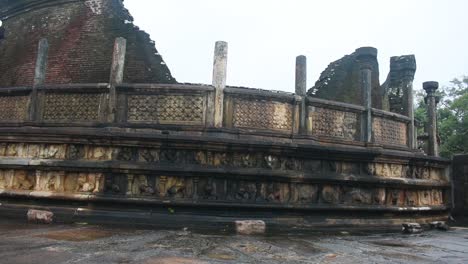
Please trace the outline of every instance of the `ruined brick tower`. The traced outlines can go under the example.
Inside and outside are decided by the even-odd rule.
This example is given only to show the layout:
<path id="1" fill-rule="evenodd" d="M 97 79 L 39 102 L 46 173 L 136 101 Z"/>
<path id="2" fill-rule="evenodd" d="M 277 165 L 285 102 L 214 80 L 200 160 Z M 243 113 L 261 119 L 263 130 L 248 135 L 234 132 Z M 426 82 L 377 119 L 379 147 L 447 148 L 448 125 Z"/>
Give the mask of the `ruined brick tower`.
<path id="1" fill-rule="evenodd" d="M 112 49 L 115 37 L 123 37 L 127 39 L 127 58 L 125 68 L 124 82 L 141 83 L 172 83 L 176 82 L 148 35 L 133 25 L 133 19 L 123 5 L 123 0 L 0 0 L 0 18 L 3 23 L 0 44 L 0 73 L 0 87 L 23 86 L 32 84 L 34 77 L 34 67 L 38 43 L 41 38 L 47 38 L 50 45 L 46 84 L 73 83 L 91 83 L 108 82 L 112 58 Z"/>

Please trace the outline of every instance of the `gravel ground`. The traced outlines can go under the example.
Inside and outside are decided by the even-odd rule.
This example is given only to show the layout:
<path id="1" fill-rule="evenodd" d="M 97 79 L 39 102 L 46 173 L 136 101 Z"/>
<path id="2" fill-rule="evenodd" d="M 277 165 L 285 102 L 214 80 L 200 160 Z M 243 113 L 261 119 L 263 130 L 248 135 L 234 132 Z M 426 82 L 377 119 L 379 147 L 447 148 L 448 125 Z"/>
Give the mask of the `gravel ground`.
<path id="1" fill-rule="evenodd" d="M 148 230 L 125 228 L 109 228 L 84 224 L 78 225 L 43 225 L 21 224 L 0 220 L 0 263 L 100 263 L 188 264 L 209 263 L 468 263 L 468 228 L 452 228 L 449 232 L 437 231 L 428 231 L 417 235 L 387 234 L 364 234 L 356 235 L 343 232 L 336 234 L 270 234 L 262 236 L 246 236 L 200 232 L 193 232 L 189 230 Z"/>

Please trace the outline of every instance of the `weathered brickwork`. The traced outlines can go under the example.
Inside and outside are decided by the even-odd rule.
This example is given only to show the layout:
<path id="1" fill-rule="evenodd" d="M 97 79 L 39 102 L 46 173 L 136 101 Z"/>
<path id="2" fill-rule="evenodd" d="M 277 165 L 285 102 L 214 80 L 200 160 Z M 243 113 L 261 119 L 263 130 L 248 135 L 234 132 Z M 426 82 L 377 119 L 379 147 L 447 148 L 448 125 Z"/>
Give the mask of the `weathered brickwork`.
<path id="1" fill-rule="evenodd" d="M 0 112 L 0 122 L 19 122 L 23 121 L 27 118 L 29 101 L 29 96 L 0 96 L 0 105 L 2 110 Z"/>
<path id="2" fill-rule="evenodd" d="M 324 108 L 320 107 L 309 107 L 309 120 L 312 132 L 313 135 L 326 137 L 330 137 L 353 141 L 355 140 L 359 140 L 359 136 L 360 124 L 357 113 Z"/>
<path id="3" fill-rule="evenodd" d="M 291 104 L 269 101 L 241 99 L 234 99 L 234 127 L 247 128 L 265 129 L 291 131 L 293 124 L 293 108 Z"/>
<path id="4" fill-rule="evenodd" d="M 384 118 L 378 117 L 373 117 L 373 133 L 375 142 L 380 144 L 391 145 L 396 145 L 403 146 L 407 145 L 407 126 L 405 123 Z"/>
<path id="5" fill-rule="evenodd" d="M 57 0 L 49 1 L 35 0 L 24 0 L 16 1 L 0 0 L 0 17 L 3 21 L 5 32 L 5 38 L 0 41 L 0 87 L 31 85 L 33 81 L 37 44 L 41 38 L 47 38 L 49 42 L 49 56 L 46 83 L 87 83 L 108 82 L 112 57 L 113 46 L 115 37 L 123 37 L 127 39 L 127 56 L 124 81 L 131 82 L 174 83 L 175 81 L 166 65 L 154 46 L 148 35 L 133 25 L 131 17 L 120 0 L 67 1 Z M 35 6 L 26 11 L 20 8 L 28 5 Z M 21 10 L 26 12 L 14 13 L 14 7 L 20 6 L 15 10 Z M 12 12 L 14 16 L 8 17 Z"/>
<path id="6" fill-rule="evenodd" d="M 128 118 L 129 122 L 153 122 L 165 124 L 177 123 L 181 124 L 185 123 L 190 124 L 203 124 L 204 121 L 204 117 L 206 97 L 193 95 L 130 95 L 128 99 Z"/>

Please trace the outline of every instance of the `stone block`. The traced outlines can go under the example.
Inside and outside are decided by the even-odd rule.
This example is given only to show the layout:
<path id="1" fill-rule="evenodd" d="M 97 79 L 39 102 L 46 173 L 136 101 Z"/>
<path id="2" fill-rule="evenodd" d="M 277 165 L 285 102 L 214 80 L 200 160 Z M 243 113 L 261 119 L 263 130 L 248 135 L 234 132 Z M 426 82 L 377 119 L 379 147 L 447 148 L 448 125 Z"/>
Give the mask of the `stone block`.
<path id="1" fill-rule="evenodd" d="M 27 218 L 29 222 L 32 222 L 46 224 L 51 224 L 53 221 L 54 214 L 52 212 L 48 211 L 38 210 L 30 209 L 27 214 Z"/>
<path id="2" fill-rule="evenodd" d="M 242 220 L 238 221 L 235 221 L 236 231 L 238 234 L 245 235 L 264 234 L 266 230 L 266 225 L 264 221 L 260 220 Z"/>
<path id="3" fill-rule="evenodd" d="M 403 223 L 402 226 L 402 232 L 406 234 L 415 234 L 422 233 L 423 230 L 421 226 L 417 223 Z"/>

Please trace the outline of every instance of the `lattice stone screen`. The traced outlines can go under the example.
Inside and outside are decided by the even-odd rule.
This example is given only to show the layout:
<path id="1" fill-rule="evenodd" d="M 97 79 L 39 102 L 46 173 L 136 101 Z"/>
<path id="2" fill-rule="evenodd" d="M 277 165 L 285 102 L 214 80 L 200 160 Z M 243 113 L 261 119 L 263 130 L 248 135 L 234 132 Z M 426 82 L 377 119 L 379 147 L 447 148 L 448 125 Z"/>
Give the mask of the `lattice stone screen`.
<path id="1" fill-rule="evenodd" d="M 291 131 L 293 124 L 293 108 L 291 104 L 271 101 L 240 99 L 234 99 L 234 126 L 240 128 L 246 128 L 267 129 L 276 130 Z"/>
<path id="2" fill-rule="evenodd" d="M 43 120 L 47 122 L 69 122 L 73 121 L 90 122 L 99 121 L 99 114 L 101 106 L 101 100 L 102 94 L 96 93 L 78 93 L 74 94 L 50 93 L 44 95 L 44 101 Z"/>
<path id="3" fill-rule="evenodd" d="M 206 96 L 198 95 L 128 95 L 128 122 L 147 122 L 165 124 L 198 124 L 200 125 L 204 123 Z"/>
<path id="4" fill-rule="evenodd" d="M 24 121 L 27 117 L 29 101 L 30 96 L 29 98 L 28 94 L 23 96 L 0 96 L 0 122 L 12 122 L 10 121 L 19 122 Z"/>
<path id="5" fill-rule="evenodd" d="M 359 115 L 354 112 L 348 112 L 332 109 L 317 107 L 309 106 L 309 125 L 311 129 L 311 134 L 317 136 L 329 137 L 342 139 L 347 140 L 359 140 L 360 133 L 359 135 L 360 128 Z"/>
<path id="6" fill-rule="evenodd" d="M 407 136 L 407 124 L 403 122 L 393 120 L 381 117 L 373 117 L 373 130 L 374 142 L 385 145 L 395 145 L 406 146 L 408 141 Z"/>

